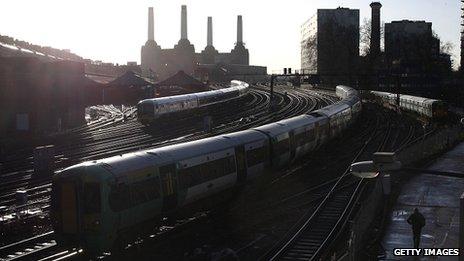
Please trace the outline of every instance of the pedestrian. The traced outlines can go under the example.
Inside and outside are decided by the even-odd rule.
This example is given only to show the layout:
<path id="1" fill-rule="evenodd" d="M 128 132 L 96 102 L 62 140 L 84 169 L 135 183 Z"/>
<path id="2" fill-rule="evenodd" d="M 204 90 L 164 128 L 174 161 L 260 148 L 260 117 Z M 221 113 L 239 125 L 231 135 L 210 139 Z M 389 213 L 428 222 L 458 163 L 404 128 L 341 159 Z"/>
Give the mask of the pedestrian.
<path id="1" fill-rule="evenodd" d="M 414 248 L 419 248 L 421 234 L 421 230 L 425 225 L 426 224 L 424 216 L 421 214 L 417 208 L 414 208 L 414 213 L 410 215 L 407 221 L 410 225 L 412 225 L 413 236 Z"/>

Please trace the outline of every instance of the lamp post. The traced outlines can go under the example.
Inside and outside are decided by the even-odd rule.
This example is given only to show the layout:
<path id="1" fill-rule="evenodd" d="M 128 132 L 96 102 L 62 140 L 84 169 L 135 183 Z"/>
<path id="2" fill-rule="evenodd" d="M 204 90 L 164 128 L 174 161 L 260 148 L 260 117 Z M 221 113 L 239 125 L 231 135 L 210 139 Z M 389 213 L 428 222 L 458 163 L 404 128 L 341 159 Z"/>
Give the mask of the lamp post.
<path id="1" fill-rule="evenodd" d="M 373 160 L 353 163 L 350 168 L 350 171 L 352 175 L 362 178 L 366 178 L 370 179 L 375 178 L 379 176 L 382 185 L 383 191 L 385 195 L 389 195 L 391 190 L 390 178 L 390 174 L 387 174 L 388 172 L 400 170 L 402 165 L 400 161 L 396 160 L 396 156 L 394 152 L 377 152 L 373 154 Z"/>

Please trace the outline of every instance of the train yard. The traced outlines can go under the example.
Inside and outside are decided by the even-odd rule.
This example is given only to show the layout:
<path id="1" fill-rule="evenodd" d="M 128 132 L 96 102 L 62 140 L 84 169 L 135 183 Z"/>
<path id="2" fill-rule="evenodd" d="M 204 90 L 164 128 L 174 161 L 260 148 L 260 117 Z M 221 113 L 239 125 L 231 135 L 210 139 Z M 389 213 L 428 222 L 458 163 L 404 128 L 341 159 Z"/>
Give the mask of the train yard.
<path id="1" fill-rule="evenodd" d="M 222 207 L 209 211 L 166 220 L 118 254 L 124 257 L 134 256 L 140 259 L 184 259 L 207 253 L 218 255 L 232 253 L 244 260 L 285 260 L 322 257 L 323 252 L 345 225 L 360 193 L 365 189 L 367 182 L 353 177 L 348 173 L 347 166 L 354 161 L 369 159 L 373 152 L 381 150 L 393 151 L 404 147 L 434 129 L 426 130 L 416 121 L 408 116 L 399 117 L 393 112 L 368 103 L 358 121 L 344 134 L 279 173 L 274 173 L 260 182 L 255 182 L 246 186 Z M 103 121 L 87 128 L 78 130 L 52 140 L 56 150 L 57 168 L 62 168 L 82 161 L 98 159 L 142 149 L 158 147 L 246 129 L 309 112 L 335 102 L 335 96 L 307 89 L 296 90 L 284 87 L 276 88 L 276 100 L 272 105 L 265 86 L 255 86 L 248 96 L 221 104 L 213 105 L 193 116 L 177 119 L 175 124 L 162 123 L 152 126 L 143 126 L 134 119 L 132 109 L 125 111 L 119 121 Z M 0 251 L 0 260 L 30 259 L 53 260 L 88 257 L 82 249 L 71 249 L 57 244 L 50 223 L 50 177 L 33 175 L 33 164 L 30 151 L 19 150 L 9 157 L 2 159 L 1 218 L 2 236 L 12 240 L 3 242 Z M 201 119 L 203 115 L 211 115 L 214 120 L 214 127 L 211 132 L 203 132 Z M 18 206 L 18 190 L 26 191 L 27 201 Z M 146 251 L 155 247 L 156 251 Z"/>
<path id="2" fill-rule="evenodd" d="M 170 259 L 182 259 L 184 255 L 194 257 L 203 251 L 219 255 L 230 250 L 242 260 L 296 260 L 300 257 L 317 259 L 331 241 L 345 222 L 360 191 L 365 190 L 366 182 L 347 175 L 347 167 L 353 161 L 369 159 L 374 152 L 380 149 L 393 150 L 405 145 L 425 134 L 419 122 L 409 117 L 397 118 L 394 112 L 382 109 L 373 104 L 367 104 L 365 111 L 356 125 L 341 138 L 335 140 L 282 173 L 275 173 L 262 184 L 258 183 L 249 185 L 227 206 L 227 210 L 222 210 L 211 215 L 204 225 L 196 226 L 190 231 L 174 238 L 166 243 L 147 243 L 147 248 L 133 249 L 125 257 L 136 255 L 143 259 L 165 258 Z M 157 251 L 145 251 L 155 246 Z M 435 131 L 431 129 L 426 132 Z"/>
<path id="3" fill-rule="evenodd" d="M 174 128 L 166 125 L 157 126 L 159 128 L 142 126 L 128 115 L 124 121 L 102 123 L 98 126 L 91 127 L 74 132 L 65 138 L 59 137 L 56 141 L 56 154 L 67 159 L 56 165 L 62 168 L 75 162 L 118 154 L 142 148 L 160 146 L 172 143 L 196 139 L 214 134 L 228 132 L 262 124 L 305 112 L 324 106 L 336 99 L 329 96 L 321 96 L 303 95 L 283 90 L 277 93 L 277 109 L 270 113 L 268 109 L 270 105 L 268 93 L 257 87 L 251 94 L 237 101 L 232 101 L 226 106 L 219 106 L 208 108 L 215 120 L 216 126 L 211 133 L 204 133 L 201 129 L 201 124 L 195 124 L 194 119 L 180 119 Z M 2 190 L 2 232 L 5 237 L 19 242 L 24 239 L 24 234 L 34 235 L 34 241 L 40 240 L 43 233 L 49 237 L 47 229 L 49 204 L 50 184 L 49 177 L 33 176 L 31 156 L 23 150 L 16 153 L 12 153 L 10 157 L 3 160 Z M 28 197 L 26 204 L 18 205 L 15 196 L 17 190 L 25 190 Z M 228 113 L 226 108 L 239 108 L 233 113 Z M 23 231 L 23 236 L 16 232 Z M 6 241 L 2 244 L 14 243 Z"/>

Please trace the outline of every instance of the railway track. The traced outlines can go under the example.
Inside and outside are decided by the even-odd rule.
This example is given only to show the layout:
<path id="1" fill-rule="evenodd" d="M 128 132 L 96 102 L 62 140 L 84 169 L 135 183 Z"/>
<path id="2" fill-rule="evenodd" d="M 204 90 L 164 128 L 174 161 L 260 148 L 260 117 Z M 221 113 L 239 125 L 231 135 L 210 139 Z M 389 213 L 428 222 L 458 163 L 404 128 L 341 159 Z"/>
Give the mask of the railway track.
<path id="1" fill-rule="evenodd" d="M 322 172 L 314 176 L 314 166 L 311 166 L 311 173 L 308 170 L 309 165 L 304 164 L 296 166 L 280 174 L 280 177 L 270 181 L 264 188 L 257 189 L 253 189 L 251 194 L 247 195 L 248 199 L 252 198 L 254 203 L 256 200 L 258 203 L 237 208 L 232 207 L 230 212 L 239 212 L 244 219 L 250 220 L 250 216 L 256 213 L 268 212 L 278 208 L 280 212 L 284 212 L 273 222 L 280 222 L 287 215 L 294 212 L 299 209 L 308 209 L 307 213 L 298 224 L 295 229 L 309 217 L 307 216 L 313 214 L 319 205 L 325 203 L 324 207 L 320 209 L 320 213 L 313 216 L 319 218 L 315 224 L 318 229 L 327 234 L 332 225 L 323 223 L 331 219 L 334 225 L 343 227 L 346 223 L 347 219 L 337 219 L 342 215 L 346 217 L 351 213 L 353 204 L 349 204 L 345 210 L 346 202 L 356 202 L 358 193 L 353 194 L 353 191 L 362 191 L 364 188 L 363 183 L 359 183 L 359 179 L 352 177 L 346 173 L 346 169 L 342 180 L 338 177 L 334 179 L 326 180 L 303 190 L 288 189 L 288 195 L 276 200 L 280 196 L 281 192 L 274 184 L 279 184 L 280 187 L 289 185 L 285 180 L 292 177 L 293 173 L 299 172 L 307 178 L 316 179 L 327 175 Z M 354 142 L 350 147 L 357 147 L 351 151 L 343 149 L 347 154 L 352 154 L 360 153 L 360 144 L 365 148 L 365 152 L 361 153 L 358 160 L 363 160 L 370 156 L 372 152 L 378 150 L 380 146 L 386 146 L 393 141 L 390 137 L 395 136 L 396 132 L 403 132 L 402 129 L 396 129 L 396 122 L 391 122 L 395 118 L 390 115 L 379 114 L 374 121 L 361 126 L 372 126 L 372 128 L 361 128 L 362 131 L 353 131 Z M 246 241 L 242 241 L 244 245 L 234 248 L 236 253 L 239 254 L 247 249 L 254 249 L 254 243 L 264 237 L 261 235 L 250 243 Z M 278 190 L 279 195 L 269 200 L 270 204 L 265 204 L 261 201 L 257 201 L 263 189 L 275 195 Z M 182 254 L 193 249 L 188 250 L 184 249 L 180 250 L 167 242 L 166 245 L 159 248 L 163 249 L 168 248 L 172 252 L 181 251 Z M 224 240 L 220 237 L 209 241 L 199 242 L 194 245 L 211 245 L 212 242 Z M 210 229 L 211 223 L 205 227 L 196 229 L 191 233 L 196 235 L 200 230 L 207 230 L 209 235 L 211 233 Z M 146 256 L 140 252 L 151 251 L 153 246 L 150 244 L 140 250 L 138 255 Z M 260 215 L 257 219 L 258 223 L 267 222 L 267 216 Z M 215 217 L 223 222 L 229 214 L 234 216 L 238 213 L 232 214 L 227 211 L 224 217 Z M 249 256 L 243 257 L 243 260 L 257 260 L 260 255 L 251 257 Z M 175 258 L 171 256 L 166 257 L 161 254 L 154 257 L 147 254 L 149 258 Z M 326 237 L 320 240 L 327 246 L 332 240 Z M 194 236 L 195 239 L 185 239 L 185 244 L 190 245 L 193 240 L 198 240 L 198 236 Z M 233 229 L 241 230 L 241 224 L 233 222 Z M 337 238 L 339 229 L 334 229 L 330 236 Z M 404 140 L 408 135 L 401 135 L 397 137 L 398 142 Z M 255 233 L 263 233 L 260 227 Z M 216 233 L 223 235 L 224 231 L 221 230 Z M 366 140 L 370 138 L 372 141 L 366 144 Z M 226 238 L 235 237 L 231 235 L 225 235 Z M 175 239 L 176 245 L 182 243 Z M 266 261 L 271 257 L 261 259 Z M 253 222 L 252 228 L 257 225 Z M 228 233 L 239 233 L 241 232 L 226 232 Z M 353 159 L 351 155 L 350 159 L 350 163 Z M 337 157 L 332 160 L 339 160 Z M 313 174 L 312 176 L 308 176 L 307 174 Z M 267 199 L 269 195 L 263 197 Z M 329 211 L 332 208 L 333 212 Z"/>
<path id="2" fill-rule="evenodd" d="M 51 231 L 46 233 L 29 238 L 4 246 L 0 247 L 0 260 L 5 261 L 24 259 L 32 260 L 37 259 L 45 252 L 57 250 L 58 246 L 54 238 L 54 233 L 55 232 Z"/>
<path id="3" fill-rule="evenodd" d="M 261 260 L 317 260 L 321 258 L 329 258 L 323 255 L 328 246 L 338 237 L 345 226 L 351 215 L 358 197 L 365 188 L 365 183 L 363 179 L 358 179 L 349 174 L 349 166 L 332 186 L 330 190 L 321 195 L 314 197 L 317 204 L 310 208 L 307 212 L 281 241 L 262 257 Z M 385 150 L 389 146 L 393 147 L 406 146 L 414 140 L 415 126 L 411 124 L 410 131 L 401 139 L 397 135 L 395 139 L 392 139 L 392 131 L 396 127 L 398 122 L 389 115 L 381 115 L 378 119 L 374 130 L 369 138 L 356 155 L 351 162 L 367 159 L 373 152 Z M 387 124 L 380 132 L 381 121 L 387 122 Z"/>
<path id="4" fill-rule="evenodd" d="M 9 206 L 4 214 L 13 216 L 22 211 L 31 213 L 27 215 L 30 218 L 39 218 L 46 223 L 48 219 L 49 197 L 51 187 L 49 182 L 40 180 L 31 179 L 32 171 L 28 170 L 23 172 L 24 175 L 17 177 L 19 181 L 7 183 L 13 187 L 10 193 L 3 193 L 0 197 L 0 205 Z M 281 108 L 277 111 L 269 115 L 267 109 L 270 102 L 267 95 L 262 95 L 257 97 L 263 105 L 254 108 L 257 119 L 253 121 L 243 123 L 238 126 L 233 123 L 228 125 L 224 125 L 213 130 L 213 135 L 236 130 L 248 128 L 253 126 L 260 125 L 286 117 L 293 114 L 300 114 L 306 111 L 314 109 L 318 107 L 313 98 L 298 98 L 298 93 L 289 93 L 287 97 L 280 95 Z M 27 204 L 16 206 L 14 189 L 22 188 L 27 187 L 27 191 L 29 196 L 29 200 Z M 149 144 L 150 147 L 166 145 L 172 143 L 196 139 L 208 136 L 211 134 L 200 133 L 200 134 L 180 140 L 168 141 L 164 141 L 157 144 Z M 131 150 L 128 148 L 123 148 L 123 150 Z M 14 176 L 15 172 L 11 174 L 5 174 Z M 120 150 L 115 153 L 122 153 Z M 14 218 L 8 221 L 13 222 Z M 287 112 L 291 109 L 291 113 Z M 0 218 L 0 223 L 3 222 Z M 265 92 L 261 90 L 260 93 Z M 246 111 L 241 113 L 248 113 Z"/>
<path id="5" fill-rule="evenodd" d="M 345 173 L 343 179 L 336 179 L 328 181 L 324 184 L 308 189 L 290 197 L 282 200 L 277 204 L 284 204 L 289 201 L 300 195 L 308 193 L 312 195 L 312 200 L 309 202 L 303 202 L 304 205 L 318 204 L 317 206 L 322 206 L 319 211 L 313 213 L 314 218 L 318 218 L 318 222 L 314 221 L 309 221 L 310 224 L 317 224 L 316 228 L 319 230 L 319 235 L 322 235 L 333 227 L 331 234 L 334 236 L 335 227 L 342 226 L 347 221 L 345 220 L 335 218 L 341 216 L 349 216 L 351 204 L 346 205 L 347 201 L 352 202 L 356 200 L 354 191 L 362 190 L 362 182 L 355 179 Z M 384 132 L 375 132 L 370 139 L 374 140 L 375 139 L 384 147 L 390 140 L 391 132 L 395 126 L 389 123 Z M 46 257 L 56 256 L 61 257 L 61 253 L 65 253 L 75 257 L 76 253 L 76 250 L 68 250 L 56 249 L 55 251 L 51 251 Z M 372 133 L 372 129 L 366 129 L 360 136 L 367 136 Z M 330 238 L 328 237 L 318 239 L 324 244 L 330 243 Z M 384 117 L 375 124 L 381 124 L 378 122 L 387 122 L 388 117 Z M 290 175 L 292 171 L 296 171 L 295 169 L 287 171 L 286 175 Z M 403 141 L 401 137 L 396 138 Z M 410 136 L 412 136 L 408 134 L 405 139 Z M 366 143 L 366 147 L 371 143 Z M 330 225 L 335 222 L 334 226 Z M 321 224 L 326 224 L 323 226 L 319 225 Z M 312 241 L 317 240 L 313 238 Z"/>

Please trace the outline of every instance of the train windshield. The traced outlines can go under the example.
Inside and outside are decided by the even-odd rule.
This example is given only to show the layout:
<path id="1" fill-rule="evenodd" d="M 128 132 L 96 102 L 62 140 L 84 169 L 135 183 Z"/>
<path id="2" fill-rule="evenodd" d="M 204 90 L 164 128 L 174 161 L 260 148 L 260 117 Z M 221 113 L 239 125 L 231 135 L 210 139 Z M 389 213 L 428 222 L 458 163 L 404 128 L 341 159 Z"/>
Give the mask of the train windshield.
<path id="1" fill-rule="evenodd" d="M 148 103 L 141 103 L 143 104 L 139 104 L 138 109 L 138 114 L 141 115 L 153 115 L 154 113 L 153 105 Z"/>

